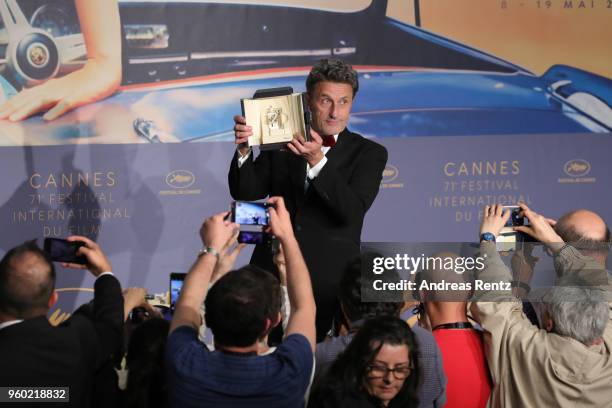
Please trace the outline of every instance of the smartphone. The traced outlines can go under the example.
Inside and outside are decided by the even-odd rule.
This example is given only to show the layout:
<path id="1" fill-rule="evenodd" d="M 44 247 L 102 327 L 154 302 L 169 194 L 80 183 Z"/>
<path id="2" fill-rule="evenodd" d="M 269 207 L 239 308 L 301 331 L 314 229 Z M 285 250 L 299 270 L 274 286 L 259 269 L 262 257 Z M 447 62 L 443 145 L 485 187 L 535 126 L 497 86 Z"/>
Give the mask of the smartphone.
<path id="1" fill-rule="evenodd" d="M 170 309 L 172 315 L 175 309 L 176 303 L 180 294 L 186 274 L 187 273 L 171 273 L 170 276 L 169 288 L 170 298 Z"/>
<path id="2" fill-rule="evenodd" d="M 270 235 L 262 231 L 240 231 L 237 240 L 239 243 L 254 244 L 262 244 L 267 243 L 270 239 Z"/>
<path id="3" fill-rule="evenodd" d="M 505 225 L 505 227 L 510 227 L 521 226 L 526 225 L 526 221 L 525 217 L 520 216 L 521 208 L 518 206 L 503 206 L 504 213 L 506 211 L 511 211 L 510 216 Z"/>
<path id="4" fill-rule="evenodd" d="M 87 259 L 85 256 L 77 254 L 78 249 L 86 244 L 80 241 L 68 241 L 64 239 L 54 238 L 45 238 L 44 243 L 44 251 L 48 253 L 54 262 L 62 262 L 80 264 L 84 265 L 87 264 Z"/>
<path id="5" fill-rule="evenodd" d="M 231 205 L 231 221 L 243 225 L 252 225 L 267 226 L 269 221 L 268 203 L 259 202 L 234 201 Z"/>
<path id="6" fill-rule="evenodd" d="M 151 316 L 149 312 L 146 308 L 142 307 L 135 307 L 129 314 L 128 318 L 131 323 L 135 324 L 139 324 L 151 318 Z"/>

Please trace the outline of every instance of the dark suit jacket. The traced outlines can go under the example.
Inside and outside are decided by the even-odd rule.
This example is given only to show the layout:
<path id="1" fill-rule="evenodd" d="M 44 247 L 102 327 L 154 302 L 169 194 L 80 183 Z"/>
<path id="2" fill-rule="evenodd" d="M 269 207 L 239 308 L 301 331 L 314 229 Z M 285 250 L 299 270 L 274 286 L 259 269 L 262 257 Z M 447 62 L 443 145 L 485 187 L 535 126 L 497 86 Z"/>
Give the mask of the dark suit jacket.
<path id="1" fill-rule="evenodd" d="M 264 151 L 254 160 L 253 153 L 239 169 L 237 163 L 237 152 L 232 161 L 228 177 L 231 196 L 237 200 L 256 200 L 271 196 L 282 196 L 293 221 L 293 227 L 311 275 L 317 308 L 317 335 L 322 337 L 329 328 L 334 311 L 334 305 L 337 294 L 337 286 L 347 262 L 359 255 L 361 234 L 364 217 L 377 195 L 387 158 L 387 150 L 382 146 L 346 129 L 339 134 L 337 144 L 328 151 L 326 164 L 316 178 L 310 182 L 309 188 L 304 193 L 304 184 L 306 177 L 306 160 L 290 152 Z M 255 249 L 251 262 L 271 271 L 275 271 L 269 249 L 259 244 Z"/>
<path id="2" fill-rule="evenodd" d="M 112 352 L 117 349 L 121 341 L 123 320 L 123 299 L 119 282 L 114 276 L 106 275 L 96 279 L 94 287 L 93 316 L 87 317 L 78 309 L 67 321 L 54 328 L 44 316 L 27 320 L 0 330 L 0 385 L 5 386 L 55 386 L 70 387 L 70 404 L 61 404 L 61 406 L 90 407 L 94 373 L 108 362 Z"/>

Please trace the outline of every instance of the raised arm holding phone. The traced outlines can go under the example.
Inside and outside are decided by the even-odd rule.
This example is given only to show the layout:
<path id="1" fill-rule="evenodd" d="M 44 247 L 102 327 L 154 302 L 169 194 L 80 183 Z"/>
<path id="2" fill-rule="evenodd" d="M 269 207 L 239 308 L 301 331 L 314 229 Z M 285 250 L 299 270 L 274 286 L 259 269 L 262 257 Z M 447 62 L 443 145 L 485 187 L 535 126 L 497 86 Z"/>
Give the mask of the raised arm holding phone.
<path id="1" fill-rule="evenodd" d="M 250 265 L 229 272 L 219 271 L 220 278 L 208 289 L 217 261 L 233 253 L 227 251 L 236 242 L 238 225 L 226 220 L 228 213 L 220 213 L 206 220 L 201 231 L 204 249 L 187 276 L 176 307 L 167 344 L 166 360 L 170 400 L 173 406 L 186 406 L 194 403 L 215 406 L 303 406 L 305 393 L 310 381 L 314 363 L 313 352 L 315 341 L 315 306 L 308 272 L 292 228 L 290 218 L 281 196 L 268 199 L 270 216 L 268 231 L 279 239 L 284 250 L 291 314 L 283 342 L 274 349 L 259 355 L 263 343 L 272 329 L 280 323 L 281 294 L 279 281 L 270 274 Z M 214 337 L 214 352 L 198 341 L 198 327 L 200 323 L 200 304 L 205 301 L 205 320 Z"/>

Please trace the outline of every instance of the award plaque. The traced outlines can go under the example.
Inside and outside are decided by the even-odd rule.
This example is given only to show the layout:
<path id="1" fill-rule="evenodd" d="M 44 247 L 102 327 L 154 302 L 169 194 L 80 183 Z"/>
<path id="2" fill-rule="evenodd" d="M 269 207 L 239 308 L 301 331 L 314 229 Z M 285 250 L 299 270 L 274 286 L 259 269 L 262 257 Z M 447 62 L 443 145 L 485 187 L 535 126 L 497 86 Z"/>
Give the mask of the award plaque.
<path id="1" fill-rule="evenodd" d="M 278 88 L 257 91 L 253 98 L 241 100 L 243 115 L 246 119 L 246 124 L 252 127 L 253 134 L 248 141 L 248 146 L 258 146 L 262 149 L 282 148 L 295 137 L 299 135 L 309 140 L 309 114 L 305 106 L 304 95 L 300 93 L 293 93 L 291 88 Z"/>

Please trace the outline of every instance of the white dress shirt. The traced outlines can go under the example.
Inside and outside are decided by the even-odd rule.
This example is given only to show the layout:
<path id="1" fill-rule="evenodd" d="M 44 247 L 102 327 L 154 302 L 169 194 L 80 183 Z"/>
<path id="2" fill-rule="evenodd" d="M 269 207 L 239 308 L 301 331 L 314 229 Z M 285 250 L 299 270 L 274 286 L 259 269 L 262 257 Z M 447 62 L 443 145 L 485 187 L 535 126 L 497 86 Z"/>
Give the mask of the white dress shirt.
<path id="1" fill-rule="evenodd" d="M 304 191 L 308 188 L 310 180 L 316 178 L 327 162 L 327 158 L 326 155 L 331 147 L 323 145 L 321 149 L 324 155 L 323 159 L 318 162 L 314 167 L 310 168 L 310 166 L 307 162 L 306 167 L 306 172 L 307 176 L 305 182 Z M 240 168 L 249 157 L 252 153 L 251 147 L 248 152 L 244 156 L 237 150 L 239 156 L 238 159 L 238 168 Z M 337 143 L 338 134 L 334 135 L 334 139 Z"/>

